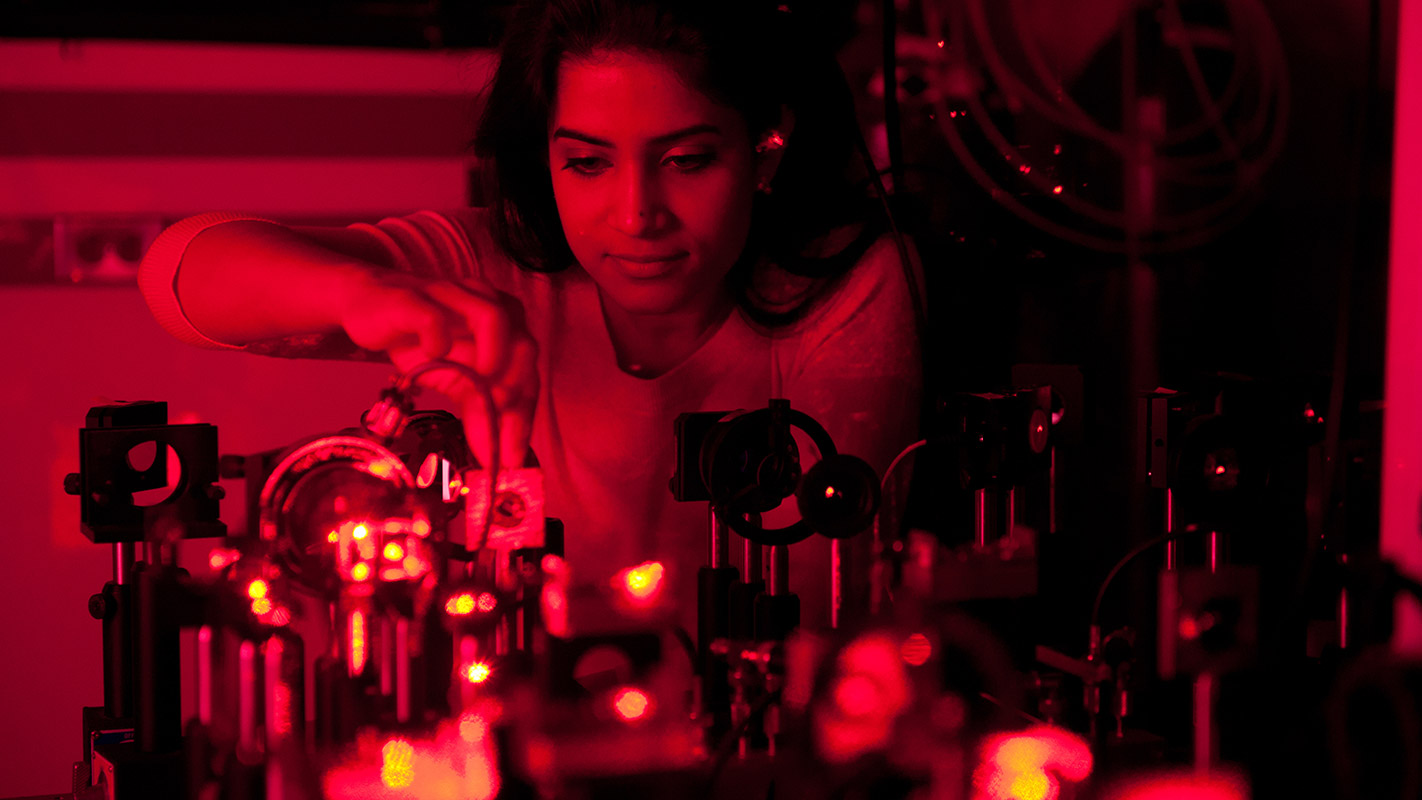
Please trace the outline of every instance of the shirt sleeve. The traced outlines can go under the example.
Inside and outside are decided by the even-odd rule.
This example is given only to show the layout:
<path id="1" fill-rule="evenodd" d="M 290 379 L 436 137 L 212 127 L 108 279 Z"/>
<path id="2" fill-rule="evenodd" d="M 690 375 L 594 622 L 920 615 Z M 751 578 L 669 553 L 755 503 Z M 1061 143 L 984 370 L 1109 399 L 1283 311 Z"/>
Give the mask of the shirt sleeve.
<path id="1" fill-rule="evenodd" d="M 488 237 L 479 235 L 485 226 L 480 209 L 444 213 L 428 211 L 384 219 L 375 224 L 359 223 L 343 228 L 291 228 L 329 248 L 364 261 L 431 278 L 465 279 L 480 277 L 479 266 L 490 246 L 476 247 L 474 243 Z M 160 234 L 145 256 L 139 272 L 139 288 L 155 319 L 166 331 L 184 343 L 212 349 L 244 350 L 253 348 L 225 343 L 206 336 L 187 318 L 176 292 L 176 281 L 184 253 L 194 238 L 213 226 L 236 221 L 273 222 L 257 216 L 220 212 L 185 218 Z"/>
<path id="2" fill-rule="evenodd" d="M 176 294 L 176 280 L 181 260 L 188 246 L 197 235 L 214 226 L 233 221 L 271 221 L 260 217 L 228 212 L 214 212 L 186 218 L 165 229 L 152 244 L 142 260 L 138 276 L 139 289 L 155 320 L 170 334 L 184 343 L 211 349 L 241 350 L 245 348 L 211 339 L 198 330 L 187 317 Z"/>

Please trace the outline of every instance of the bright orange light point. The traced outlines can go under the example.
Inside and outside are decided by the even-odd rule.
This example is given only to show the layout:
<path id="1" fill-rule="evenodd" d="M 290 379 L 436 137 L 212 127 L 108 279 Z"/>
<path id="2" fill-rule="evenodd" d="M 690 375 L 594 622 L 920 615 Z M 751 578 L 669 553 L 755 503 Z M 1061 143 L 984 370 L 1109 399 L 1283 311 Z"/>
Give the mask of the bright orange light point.
<path id="1" fill-rule="evenodd" d="M 939 40 L 937 43 L 937 47 L 941 49 L 944 48 L 946 43 L 945 40 Z"/>
<path id="2" fill-rule="evenodd" d="M 259 578 L 252 581 L 248 584 L 247 592 L 250 598 L 254 600 L 258 600 L 266 597 L 269 590 L 268 584 L 263 580 Z"/>
<path id="3" fill-rule="evenodd" d="M 1007 797 L 1013 800 L 1046 800 L 1050 797 L 1054 796 L 1051 783 L 1047 775 L 1039 770 L 1018 775 L 1009 785 Z"/>
<path id="4" fill-rule="evenodd" d="M 385 744 L 382 750 L 381 781 L 388 788 L 402 788 L 410 786 L 414 779 L 413 769 L 414 749 L 410 743 L 402 739 L 392 739 Z"/>
<path id="5" fill-rule="evenodd" d="M 826 499 L 832 499 L 837 493 L 834 487 L 828 485 L 825 490 L 824 495 Z"/>
<path id="6" fill-rule="evenodd" d="M 650 599 L 659 591 L 665 570 L 663 564 L 654 561 L 646 563 L 627 569 L 623 581 L 625 590 L 634 600 L 643 601 Z"/>
<path id="7" fill-rule="evenodd" d="M 363 524 L 357 524 L 353 529 L 352 534 L 355 539 L 360 540 L 365 538 L 369 533 L 369 529 L 367 525 Z"/>
<path id="8" fill-rule="evenodd" d="M 357 581 L 364 581 L 368 579 L 370 575 L 370 566 L 364 562 L 359 562 L 352 567 L 351 574 L 352 578 Z"/>
<path id="9" fill-rule="evenodd" d="M 1063 191 L 1063 185 L 1055 185 L 1052 190 L 1054 194 L 1061 194 Z"/>
<path id="10" fill-rule="evenodd" d="M 487 613 L 492 612 L 497 606 L 497 598 L 492 594 L 488 592 L 482 592 L 477 599 L 477 607 L 480 612 Z"/>
<path id="11" fill-rule="evenodd" d="M 627 688 L 618 692 L 614 700 L 614 710 L 624 720 L 630 722 L 643 718 L 647 713 L 651 705 L 650 700 L 646 693 L 638 689 Z"/>
<path id="12" fill-rule="evenodd" d="M 476 602 L 474 596 L 470 593 L 465 592 L 451 597 L 446 603 L 446 612 L 452 615 L 462 616 L 470 614 L 476 606 Z"/>
<path id="13" fill-rule="evenodd" d="M 337 543 L 339 540 L 339 533 L 336 531 L 330 531 L 327 536 L 327 541 L 330 543 Z"/>
<path id="14" fill-rule="evenodd" d="M 259 616 L 269 614 L 272 610 L 272 604 L 270 599 L 263 597 L 262 598 L 254 599 L 251 604 L 253 612 Z"/>
<path id="15" fill-rule="evenodd" d="M 487 681 L 491 674 L 491 668 L 486 664 L 482 662 L 476 662 L 466 669 L 465 677 L 470 683 L 479 684 Z"/>
<path id="16" fill-rule="evenodd" d="M 1214 470 L 1215 474 L 1220 475 L 1224 474 L 1226 471 L 1226 467 L 1223 465 L 1219 465 Z"/>
<path id="17" fill-rule="evenodd" d="M 391 542 L 386 544 L 384 551 L 384 557 L 390 561 L 401 561 L 405 555 L 404 549 L 399 543 Z"/>

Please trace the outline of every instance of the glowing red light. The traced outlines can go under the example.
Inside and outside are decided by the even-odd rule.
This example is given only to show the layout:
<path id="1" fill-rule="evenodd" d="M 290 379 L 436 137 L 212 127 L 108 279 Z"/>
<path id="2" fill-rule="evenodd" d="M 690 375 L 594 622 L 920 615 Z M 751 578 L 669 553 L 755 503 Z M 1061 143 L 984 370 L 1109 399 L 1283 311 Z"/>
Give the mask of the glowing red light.
<path id="1" fill-rule="evenodd" d="M 358 562 L 351 568 L 351 577 L 356 581 L 366 581 L 370 576 L 370 568 L 368 564 L 364 562 Z"/>
<path id="2" fill-rule="evenodd" d="M 660 590 L 665 571 L 663 565 L 659 562 L 648 562 L 625 570 L 623 574 L 623 587 L 628 596 L 635 601 L 644 602 L 653 598 Z"/>
<path id="3" fill-rule="evenodd" d="M 1061 194 L 1063 191 L 1063 185 L 1055 185 L 1052 190 L 1054 194 Z"/>
<path id="4" fill-rule="evenodd" d="M 225 568 L 236 561 L 240 558 L 240 554 L 237 550 L 224 548 L 216 548 L 210 551 L 209 560 L 209 565 L 212 570 L 219 571 Z"/>
<path id="5" fill-rule="evenodd" d="M 915 633 L 906 638 L 900 648 L 900 653 L 904 662 L 912 666 L 921 666 L 927 662 L 932 654 L 932 645 L 928 638 L 922 633 Z"/>
<path id="6" fill-rule="evenodd" d="M 337 543 L 339 540 L 339 533 L 333 530 L 327 534 L 327 541 L 330 543 Z"/>
<path id="7" fill-rule="evenodd" d="M 857 674 L 846 677 L 840 681 L 834 692 L 835 701 L 844 716 L 853 717 L 867 716 L 880 711 L 884 698 L 877 681 L 865 675 Z"/>
<path id="8" fill-rule="evenodd" d="M 1199 635 L 1200 631 L 1199 626 L 1194 617 L 1188 615 L 1181 618 L 1178 628 L 1180 637 L 1186 640 L 1195 640 Z"/>
<path id="9" fill-rule="evenodd" d="M 480 612 L 487 613 L 494 611 L 498 603 L 497 599 L 492 593 L 484 592 L 477 597 L 477 607 Z"/>
<path id="10" fill-rule="evenodd" d="M 406 788 L 414 782 L 414 748 L 408 741 L 401 739 L 390 739 L 382 749 L 381 781 L 388 788 Z"/>
<path id="11" fill-rule="evenodd" d="M 488 723 L 480 714 L 466 713 L 461 718 L 459 724 L 459 733 L 462 740 L 472 744 L 483 740 L 488 732 Z"/>
<path id="12" fill-rule="evenodd" d="M 291 620 L 291 612 L 284 606 L 278 606 L 274 608 L 268 621 L 271 624 L 277 626 L 286 626 Z"/>
<path id="13" fill-rule="evenodd" d="M 1031 166 L 1024 164 L 1019 166 L 1019 171 L 1023 174 L 1029 174 L 1031 171 Z"/>
<path id="14" fill-rule="evenodd" d="M 475 684 L 480 684 L 485 682 L 489 679 L 492 670 L 488 664 L 481 662 L 477 662 L 468 666 L 465 670 L 465 677 L 468 682 Z"/>
<path id="15" fill-rule="evenodd" d="M 826 499 L 832 499 L 837 493 L 834 487 L 828 485 L 825 489 L 824 495 Z"/>
<path id="16" fill-rule="evenodd" d="M 418 537 L 427 537 L 431 532 L 431 527 L 429 521 L 421 517 L 416 517 L 412 524 L 412 530 Z"/>
<path id="17" fill-rule="evenodd" d="M 369 527 L 364 524 L 356 524 L 352 530 L 352 537 L 358 540 L 364 539 L 369 533 Z"/>
<path id="18" fill-rule="evenodd" d="M 271 600 L 265 597 L 261 597 L 252 601 L 251 605 L 253 613 L 259 616 L 265 615 L 271 612 L 273 607 Z"/>
<path id="19" fill-rule="evenodd" d="M 1226 467 L 1223 465 L 1216 466 L 1214 471 L 1216 475 L 1223 475 L 1226 471 Z"/>
<path id="20" fill-rule="evenodd" d="M 984 796 L 996 800 L 1053 800 L 1061 793 L 1058 777 L 1075 782 L 1090 776 L 1093 765 L 1091 753 L 1084 740 L 1064 730 L 1045 726 L 1020 733 L 1005 735 L 990 741 L 984 752 L 985 758 L 975 774 L 975 783 Z"/>
<path id="21" fill-rule="evenodd" d="M 451 615 L 456 616 L 463 616 L 472 613 L 476 605 L 476 600 L 472 593 L 464 592 L 451 597 L 446 603 L 446 612 Z"/>
<path id="22" fill-rule="evenodd" d="M 405 556 L 404 548 L 398 543 L 394 542 L 386 543 L 383 553 L 384 557 L 390 561 L 401 561 Z"/>
<path id="23" fill-rule="evenodd" d="M 265 598 L 267 596 L 269 588 L 267 582 L 259 578 L 253 580 L 248 584 L 247 591 L 249 597 L 254 600 Z"/>
<path id="24" fill-rule="evenodd" d="M 364 614 L 358 610 L 351 612 L 349 620 L 350 655 L 350 670 L 353 675 L 359 675 L 363 670 L 367 656 L 367 643 Z"/>
<path id="25" fill-rule="evenodd" d="M 1060 155 L 1062 148 L 1060 144 L 1055 144 L 1053 150 L 1054 155 Z"/>
<path id="26" fill-rule="evenodd" d="M 945 40 L 940 40 L 936 43 L 937 47 L 941 49 L 944 48 L 946 43 Z"/>
<path id="27" fill-rule="evenodd" d="M 620 718 L 626 721 L 631 722 L 644 718 L 651 708 L 651 701 L 648 695 L 639 689 L 631 688 L 624 688 L 617 693 L 613 702 L 614 709 Z"/>

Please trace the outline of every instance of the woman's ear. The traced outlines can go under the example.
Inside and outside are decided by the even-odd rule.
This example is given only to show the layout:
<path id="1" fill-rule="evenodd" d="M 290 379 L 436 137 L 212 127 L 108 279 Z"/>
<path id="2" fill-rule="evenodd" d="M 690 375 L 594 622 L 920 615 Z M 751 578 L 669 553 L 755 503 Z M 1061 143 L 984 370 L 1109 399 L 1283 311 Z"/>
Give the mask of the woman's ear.
<path id="1" fill-rule="evenodd" d="M 782 105 L 780 122 L 772 128 L 762 132 L 756 143 L 758 190 L 764 193 L 768 193 L 794 129 L 794 113 L 787 107 Z"/>

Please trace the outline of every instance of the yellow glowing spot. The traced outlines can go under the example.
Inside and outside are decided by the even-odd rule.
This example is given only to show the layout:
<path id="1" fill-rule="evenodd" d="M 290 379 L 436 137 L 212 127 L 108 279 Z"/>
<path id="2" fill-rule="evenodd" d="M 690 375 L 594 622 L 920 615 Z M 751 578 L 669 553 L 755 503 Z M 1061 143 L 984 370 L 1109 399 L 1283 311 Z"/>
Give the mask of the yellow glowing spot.
<path id="1" fill-rule="evenodd" d="M 382 750 L 381 781 L 388 788 L 404 788 L 410 786 L 414 779 L 413 763 L 414 759 L 414 748 L 409 742 L 402 739 L 392 739 L 385 744 Z"/>
<path id="2" fill-rule="evenodd" d="M 465 677 L 470 683 L 479 684 L 487 681 L 491 674 L 491 668 L 485 663 L 481 662 L 477 662 L 468 666 L 465 672 Z"/>
<path id="3" fill-rule="evenodd" d="M 428 536 L 431 532 L 431 527 L 429 521 L 421 517 L 416 517 L 412 524 L 412 532 L 416 535 L 422 537 Z"/>
<path id="4" fill-rule="evenodd" d="M 251 604 L 253 612 L 259 616 L 270 613 L 272 609 L 272 603 L 270 599 L 263 597 L 262 598 L 254 599 Z"/>
<path id="5" fill-rule="evenodd" d="M 835 488 L 831 486 L 827 486 L 824 491 L 824 495 L 826 499 L 831 499 L 836 496 L 837 493 Z"/>
<path id="6" fill-rule="evenodd" d="M 464 592 L 449 598 L 446 604 L 446 610 L 450 615 L 463 616 L 472 613 L 477 604 L 473 593 Z"/>
<path id="7" fill-rule="evenodd" d="M 1051 792 L 1051 784 L 1047 775 L 1041 771 L 1024 772 L 1016 776 L 1009 785 L 1007 797 L 1013 800 L 1046 800 Z"/>
<path id="8" fill-rule="evenodd" d="M 327 541 L 330 543 L 337 543 L 339 540 L 339 533 L 333 530 L 327 534 Z"/>
<path id="9" fill-rule="evenodd" d="M 650 697 L 643 691 L 633 688 L 626 688 L 618 692 L 614 700 L 614 709 L 622 719 L 629 722 L 638 720 L 645 716 L 651 705 Z"/>
<path id="10" fill-rule="evenodd" d="M 944 40 L 939 40 L 937 43 L 937 47 L 941 49 L 945 47 L 946 41 Z"/>
<path id="11" fill-rule="evenodd" d="M 470 486 L 462 486 L 459 491 L 461 495 L 465 495 L 469 494 L 470 490 Z"/>
<path id="12" fill-rule="evenodd" d="M 265 598 L 267 596 L 269 588 L 267 582 L 259 578 L 251 581 L 248 586 L 247 591 L 250 598 L 254 600 Z"/>
<path id="13" fill-rule="evenodd" d="M 390 561 L 401 561 L 405 556 L 404 548 L 398 543 L 394 542 L 386 543 L 383 553 L 385 558 Z"/>
<path id="14" fill-rule="evenodd" d="M 364 562 L 359 562 L 352 567 L 351 574 L 352 578 L 356 581 L 364 581 L 368 579 L 370 575 L 370 566 Z"/>
<path id="15" fill-rule="evenodd" d="M 383 478 L 388 476 L 392 473 L 392 468 L 391 464 L 385 461 L 377 461 L 369 464 L 369 473 L 374 476 Z"/>
<path id="16" fill-rule="evenodd" d="M 660 588 L 665 571 L 663 565 L 659 562 L 646 562 L 625 571 L 623 582 L 625 590 L 634 600 L 643 601 L 647 600 L 654 596 Z"/>
<path id="17" fill-rule="evenodd" d="M 364 524 L 357 524 L 353 529 L 352 534 L 355 539 L 360 540 L 364 539 L 369 533 L 369 527 Z"/>
<path id="18" fill-rule="evenodd" d="M 389 519 L 384 524 L 383 528 L 386 533 L 400 533 L 404 527 L 403 521 L 398 519 Z"/>
<path id="19" fill-rule="evenodd" d="M 1063 191 L 1063 185 L 1056 185 L 1052 190 L 1054 194 L 1061 194 Z"/>

